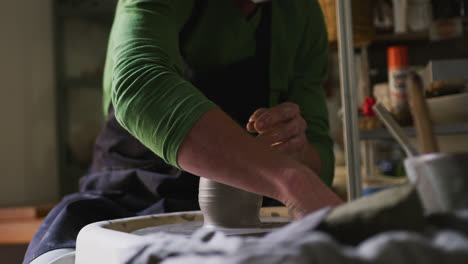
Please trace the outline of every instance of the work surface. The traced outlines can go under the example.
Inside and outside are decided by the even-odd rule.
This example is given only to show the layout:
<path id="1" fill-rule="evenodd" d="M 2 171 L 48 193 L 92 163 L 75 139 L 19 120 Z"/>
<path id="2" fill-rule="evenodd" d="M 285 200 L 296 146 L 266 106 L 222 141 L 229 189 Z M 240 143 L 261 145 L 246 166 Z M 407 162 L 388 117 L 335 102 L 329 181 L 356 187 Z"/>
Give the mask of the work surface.
<path id="1" fill-rule="evenodd" d="M 198 229 L 191 235 L 162 232 L 148 232 L 144 235 L 135 235 L 135 231 L 146 227 L 137 225 L 143 221 L 130 220 L 125 223 L 121 221 L 102 223 L 100 231 L 92 226 L 87 230 L 95 236 L 97 232 L 106 231 L 96 238 L 80 234 L 77 246 L 76 263 L 101 263 L 105 259 L 105 263 L 204 263 L 374 263 L 465 263 L 468 258 L 468 210 L 429 216 L 424 215 L 414 188 L 406 185 L 363 198 L 335 209 L 325 208 L 301 220 L 277 229 L 263 236 L 229 236 L 222 232 L 205 228 Z M 199 212 L 192 217 L 188 214 L 183 217 L 187 222 L 200 220 Z M 124 233 L 133 238 L 127 243 L 117 238 Z"/>

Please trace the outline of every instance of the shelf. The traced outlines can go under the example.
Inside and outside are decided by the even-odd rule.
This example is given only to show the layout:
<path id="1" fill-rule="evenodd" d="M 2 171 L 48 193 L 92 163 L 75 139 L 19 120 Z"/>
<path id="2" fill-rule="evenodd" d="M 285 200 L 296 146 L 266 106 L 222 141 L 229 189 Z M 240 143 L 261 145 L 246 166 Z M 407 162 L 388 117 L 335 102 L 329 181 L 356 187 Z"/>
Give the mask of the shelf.
<path id="1" fill-rule="evenodd" d="M 468 123 L 456 123 L 458 124 L 453 124 L 441 125 L 435 126 L 435 130 L 434 132 L 438 135 L 449 135 L 464 134 L 464 133 L 468 134 Z M 360 131 L 360 140 L 385 139 L 394 139 L 391 135 L 385 128 L 369 131 Z M 403 129 L 406 134 L 411 137 L 416 137 L 416 132 L 413 127 L 404 127 Z"/>
<path id="2" fill-rule="evenodd" d="M 401 33 L 392 33 L 376 34 L 372 40 L 367 42 L 354 43 L 354 47 L 357 51 L 360 48 L 375 45 L 379 46 L 380 45 L 398 44 L 422 43 L 428 43 L 443 42 L 452 40 L 456 40 L 463 37 L 443 39 L 443 40 L 431 42 L 429 35 L 429 31 L 424 31 L 413 32 Z M 329 42 L 329 49 L 333 51 L 337 51 L 337 41 L 333 42 Z M 468 36 L 468 26 L 465 26 L 463 32 L 464 30 L 464 37 Z"/>
<path id="3" fill-rule="evenodd" d="M 429 40 L 429 35 L 428 31 L 422 31 L 418 32 L 398 33 L 392 33 L 386 34 L 376 35 L 373 41 L 373 43 L 386 42 L 403 42 L 418 41 L 422 41 Z"/>
<path id="4" fill-rule="evenodd" d="M 402 33 L 394 33 L 380 34 L 376 34 L 371 44 L 388 43 L 412 42 L 426 42 L 430 41 L 429 35 L 429 31 L 425 30 L 425 31 L 412 32 Z M 468 35 L 468 26 L 465 26 L 463 32 L 464 30 L 464 35 Z"/>

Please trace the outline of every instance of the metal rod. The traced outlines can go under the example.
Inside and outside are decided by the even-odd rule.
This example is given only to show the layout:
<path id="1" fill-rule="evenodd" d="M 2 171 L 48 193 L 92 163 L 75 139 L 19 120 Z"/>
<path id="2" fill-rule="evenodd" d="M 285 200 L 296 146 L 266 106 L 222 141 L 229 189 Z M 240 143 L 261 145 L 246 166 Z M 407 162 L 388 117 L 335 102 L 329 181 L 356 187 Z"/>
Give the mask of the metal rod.
<path id="1" fill-rule="evenodd" d="M 391 115 L 385 108 L 382 104 L 378 103 L 372 107 L 380 120 L 384 123 L 388 130 L 393 136 L 404 150 L 408 157 L 418 156 L 418 152 L 411 142 L 410 142 L 409 138 L 406 134 Z"/>
<path id="2" fill-rule="evenodd" d="M 346 160 L 348 175 L 348 195 L 349 201 L 361 197 L 361 170 L 359 144 L 359 136 L 357 110 L 357 90 L 355 69 L 354 62 L 354 54 L 351 5 L 351 1 L 347 0 L 337 0 L 337 14 L 338 36 L 338 46 L 340 65 L 340 69 L 341 87 L 344 124 L 346 153 Z"/>
<path id="3" fill-rule="evenodd" d="M 364 168 L 364 173 L 363 177 L 367 179 L 369 179 L 374 176 L 375 169 L 375 140 L 368 140 L 364 141 L 361 141 L 361 145 L 360 143 L 362 154 L 362 164 Z"/>

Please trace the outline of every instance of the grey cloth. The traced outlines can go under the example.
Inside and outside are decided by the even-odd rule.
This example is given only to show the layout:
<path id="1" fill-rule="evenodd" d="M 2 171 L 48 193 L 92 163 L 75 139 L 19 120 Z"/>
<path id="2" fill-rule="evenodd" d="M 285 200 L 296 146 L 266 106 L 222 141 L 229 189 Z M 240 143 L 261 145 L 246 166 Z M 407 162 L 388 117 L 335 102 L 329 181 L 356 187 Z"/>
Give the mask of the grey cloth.
<path id="1" fill-rule="evenodd" d="M 262 238 L 254 237 L 227 237 L 222 233 L 200 228 L 191 238 L 163 233 L 157 233 L 146 238 L 144 242 L 129 250 L 122 263 L 134 264 L 151 263 L 174 264 L 191 264 L 200 263 L 204 264 L 219 263 L 237 264 L 246 263 L 270 264 L 281 263 L 354 263 L 358 264 L 387 263 L 413 264 L 418 263 L 433 264 L 444 263 L 467 263 L 468 255 L 468 237 L 461 231 L 445 229 L 432 229 L 431 232 L 419 233 L 407 231 L 392 231 L 384 232 L 374 235 L 355 246 L 341 244 L 327 233 L 315 230 L 316 225 L 326 216 L 327 210 L 322 210 L 303 219 L 280 229 Z M 451 215 L 460 223 L 468 224 L 468 210 Z"/>
<path id="2" fill-rule="evenodd" d="M 426 224 L 422 205 L 415 187 L 410 184 L 405 184 L 382 191 L 369 196 L 365 196 L 353 201 L 338 207 L 332 211 L 320 225 L 318 229 L 331 235 L 340 242 L 348 244 L 355 245 L 372 236 L 385 231 L 403 230 L 417 232 L 421 232 Z"/>

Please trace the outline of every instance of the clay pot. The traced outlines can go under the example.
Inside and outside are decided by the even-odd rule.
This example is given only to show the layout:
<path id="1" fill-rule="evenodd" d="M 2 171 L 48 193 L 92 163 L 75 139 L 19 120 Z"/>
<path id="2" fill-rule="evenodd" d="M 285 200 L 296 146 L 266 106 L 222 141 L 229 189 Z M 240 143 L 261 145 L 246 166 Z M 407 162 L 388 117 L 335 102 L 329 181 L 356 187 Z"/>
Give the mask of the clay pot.
<path id="1" fill-rule="evenodd" d="M 242 190 L 226 185 L 210 180 L 204 178 L 200 178 L 199 195 L 199 204 L 204 217 L 204 227 L 246 228 L 251 227 L 258 227 L 261 223 L 259 217 L 263 196 L 259 195 Z"/>

